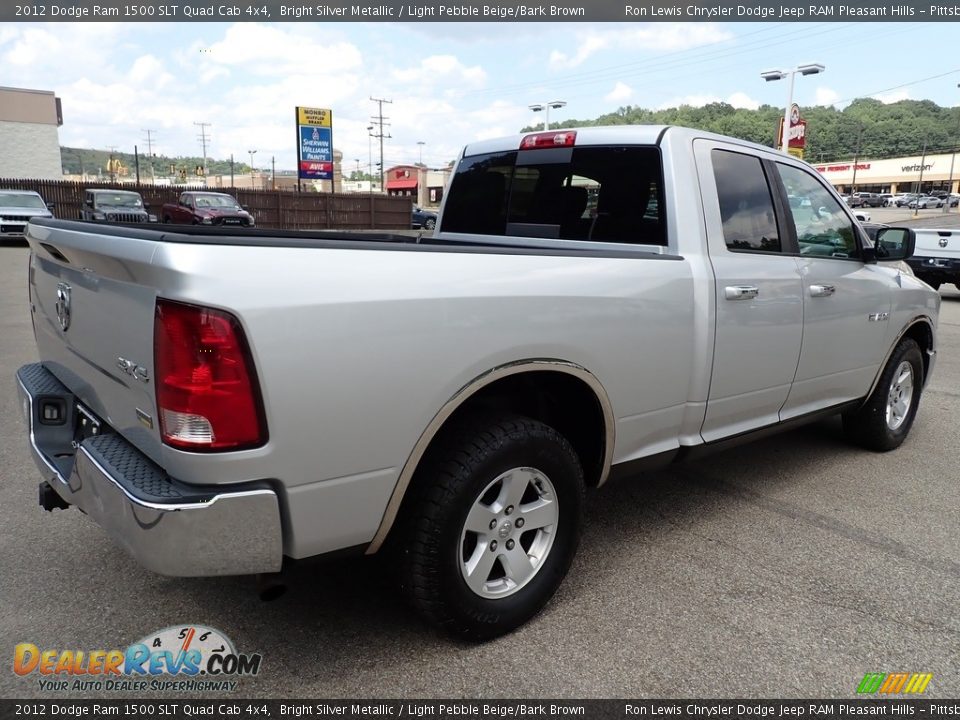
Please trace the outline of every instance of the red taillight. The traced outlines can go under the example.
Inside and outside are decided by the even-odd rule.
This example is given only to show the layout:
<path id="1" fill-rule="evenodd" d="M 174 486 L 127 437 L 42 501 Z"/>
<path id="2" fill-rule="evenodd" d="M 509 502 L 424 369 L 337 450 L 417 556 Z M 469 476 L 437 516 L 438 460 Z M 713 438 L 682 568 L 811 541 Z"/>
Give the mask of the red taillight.
<path id="1" fill-rule="evenodd" d="M 571 147 L 575 145 L 576 131 L 564 131 L 562 132 L 543 132 L 524 136 L 521 141 L 520 150 L 541 149 L 563 147 Z"/>
<path id="2" fill-rule="evenodd" d="M 157 299 L 154 338 L 156 393 L 162 439 L 167 445 L 190 450 L 235 450 L 262 445 L 266 440 L 266 424 L 251 356 L 241 327 L 235 317 L 224 311 L 166 300 Z"/>

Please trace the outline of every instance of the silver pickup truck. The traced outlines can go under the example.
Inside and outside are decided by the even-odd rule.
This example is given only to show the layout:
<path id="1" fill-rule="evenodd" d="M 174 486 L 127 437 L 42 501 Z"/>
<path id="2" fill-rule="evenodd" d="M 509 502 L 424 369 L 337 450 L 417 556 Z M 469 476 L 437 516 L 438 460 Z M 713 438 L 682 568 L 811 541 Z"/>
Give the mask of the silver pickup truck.
<path id="1" fill-rule="evenodd" d="M 424 615 L 458 636 L 481 639 L 508 632 L 531 617 L 554 595 L 578 546 L 584 487 L 827 415 L 841 414 L 848 438 L 872 451 L 890 451 L 905 440 L 934 365 L 939 295 L 900 267 L 916 242 L 911 229 L 883 228 L 872 243 L 835 192 L 808 165 L 764 147 L 684 128 L 626 126 L 537 133 L 469 144 L 461 154 L 432 237 L 182 228 L 146 229 L 41 219 L 28 226 L 30 311 L 41 361 L 17 372 L 32 453 L 43 475 L 39 498 L 46 510 L 75 504 L 148 568 L 169 575 L 270 574 L 290 560 L 347 550 L 389 553 L 407 596 Z M 792 208 L 789 195 L 811 200 Z"/>

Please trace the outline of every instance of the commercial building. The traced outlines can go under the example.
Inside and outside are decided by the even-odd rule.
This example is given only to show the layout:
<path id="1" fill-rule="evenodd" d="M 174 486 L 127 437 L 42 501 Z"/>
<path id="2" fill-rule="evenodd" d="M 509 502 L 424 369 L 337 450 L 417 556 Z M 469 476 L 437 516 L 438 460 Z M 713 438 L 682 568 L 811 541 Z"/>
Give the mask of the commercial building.
<path id="1" fill-rule="evenodd" d="M 438 169 L 430 169 L 423 165 L 399 165 L 386 170 L 386 186 L 387 194 L 391 196 L 410 196 L 418 206 L 433 208 L 439 207 L 452 170 L 452 166 Z"/>
<path id="2" fill-rule="evenodd" d="M 948 191 L 956 194 L 960 185 L 960 153 L 948 153 L 880 160 L 857 160 L 855 168 L 852 161 L 822 164 L 812 163 L 813 167 L 823 175 L 839 192 L 846 193 L 857 191 L 882 193 Z"/>
<path id="3" fill-rule="evenodd" d="M 63 123 L 60 99 L 51 91 L 0 87 L 0 178 L 61 180 L 63 174 L 58 129 Z"/>

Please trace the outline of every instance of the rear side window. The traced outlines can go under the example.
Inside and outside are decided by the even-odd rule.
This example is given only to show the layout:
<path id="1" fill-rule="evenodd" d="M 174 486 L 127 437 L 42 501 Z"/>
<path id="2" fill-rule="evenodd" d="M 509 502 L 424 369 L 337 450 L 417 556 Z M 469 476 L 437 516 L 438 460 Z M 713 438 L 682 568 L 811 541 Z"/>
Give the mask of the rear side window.
<path id="1" fill-rule="evenodd" d="M 666 245 L 663 210 L 661 159 L 657 147 L 588 146 L 584 147 L 527 150 L 470 157 L 462 161 L 451 185 L 442 221 L 443 231 L 605 242 Z"/>
<path id="2" fill-rule="evenodd" d="M 724 239 L 729 250 L 736 251 L 759 252 L 781 252 L 782 248 L 770 188 L 760 159 L 754 156 L 722 150 L 713 150 L 712 161 L 717 189 Z"/>

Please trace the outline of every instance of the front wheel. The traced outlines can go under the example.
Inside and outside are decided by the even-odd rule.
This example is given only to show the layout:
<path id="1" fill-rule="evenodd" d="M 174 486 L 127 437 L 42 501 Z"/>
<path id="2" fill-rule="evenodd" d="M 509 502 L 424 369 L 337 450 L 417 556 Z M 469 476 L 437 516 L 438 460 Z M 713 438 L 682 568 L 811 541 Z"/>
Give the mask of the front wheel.
<path id="1" fill-rule="evenodd" d="M 436 224 L 436 220 L 432 218 L 428 218 L 424 223 L 423 227 L 426 229 L 431 230 L 435 228 Z"/>
<path id="2" fill-rule="evenodd" d="M 843 414 L 844 432 L 850 440 L 870 450 L 885 452 L 899 447 L 908 435 L 917 411 L 922 390 L 924 369 L 921 351 L 914 339 L 904 338 L 896 347 L 883 371 L 875 388 L 863 406 L 857 410 Z"/>
<path id="3" fill-rule="evenodd" d="M 403 548 L 402 581 L 406 595 L 421 614 L 453 635 L 472 640 L 485 640 L 510 632 L 530 619 L 551 599 L 569 569 L 579 542 L 584 482 L 579 458 L 564 437 L 547 425 L 526 417 L 508 416 L 470 423 L 453 432 L 416 482 L 418 490 L 408 518 L 409 523 Z"/>

